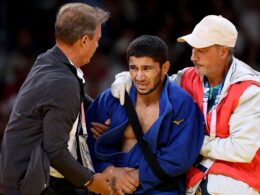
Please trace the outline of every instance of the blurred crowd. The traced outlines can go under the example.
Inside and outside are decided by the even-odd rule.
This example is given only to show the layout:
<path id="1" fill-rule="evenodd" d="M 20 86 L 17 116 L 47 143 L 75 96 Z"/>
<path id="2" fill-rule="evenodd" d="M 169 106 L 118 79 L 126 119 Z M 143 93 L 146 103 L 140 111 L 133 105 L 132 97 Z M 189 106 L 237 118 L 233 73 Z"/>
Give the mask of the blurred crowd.
<path id="1" fill-rule="evenodd" d="M 190 33 L 194 27 L 205 15 L 214 14 L 221 15 L 232 21 L 236 26 L 239 33 L 238 40 L 235 51 L 236 56 L 250 65 L 257 70 L 260 71 L 260 38 L 259 34 L 260 30 L 260 0 L 203 0 L 199 1 L 185 0 L 86 0 L 76 2 L 87 2 L 88 4 L 101 7 L 110 11 L 112 16 L 109 21 L 103 29 L 102 36 L 99 47 L 91 62 L 92 65 L 84 67 L 83 70 L 87 81 L 86 86 L 87 93 L 94 98 L 104 89 L 110 86 L 113 80 L 115 74 L 128 68 L 125 55 L 126 47 L 133 38 L 143 34 L 151 34 L 160 36 L 169 46 L 171 65 L 170 74 L 187 66 L 192 66 L 190 59 L 190 55 L 191 51 L 188 45 L 176 43 L 176 38 L 182 35 Z M 9 117 L 12 106 L 19 89 L 31 68 L 37 55 L 45 51 L 54 45 L 54 23 L 57 11 L 60 6 L 67 2 L 74 2 L 67 0 L 25 0 L 21 1 L 17 0 L 1 0 L 0 3 L 0 137 L 3 132 Z"/>

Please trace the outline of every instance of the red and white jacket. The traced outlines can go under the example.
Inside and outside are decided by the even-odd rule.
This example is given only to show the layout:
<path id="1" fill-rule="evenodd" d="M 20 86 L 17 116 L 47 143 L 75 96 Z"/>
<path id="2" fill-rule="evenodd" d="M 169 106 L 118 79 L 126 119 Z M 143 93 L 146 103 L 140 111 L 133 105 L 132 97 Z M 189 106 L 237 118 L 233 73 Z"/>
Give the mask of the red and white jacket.
<path id="1" fill-rule="evenodd" d="M 209 129 L 205 129 L 205 136 L 203 145 L 201 151 L 202 156 L 206 159 L 213 159 L 214 162 L 206 174 L 217 174 L 235 179 L 243 182 L 255 189 L 259 191 L 260 189 L 260 73 L 256 71 L 241 61 L 235 58 L 233 58 L 232 64 L 226 76 L 225 82 L 221 93 L 217 108 L 216 138 L 212 140 L 209 139 Z M 199 106 L 203 113 L 203 77 L 197 73 L 195 67 L 190 67 L 178 72 L 178 74 L 171 77 L 172 80 L 183 88 L 192 96 Z M 193 167 L 188 173 L 187 188 L 190 188 L 200 181 L 205 175 L 203 172 Z M 211 110 L 207 115 L 208 124 L 210 124 L 211 118 Z"/>

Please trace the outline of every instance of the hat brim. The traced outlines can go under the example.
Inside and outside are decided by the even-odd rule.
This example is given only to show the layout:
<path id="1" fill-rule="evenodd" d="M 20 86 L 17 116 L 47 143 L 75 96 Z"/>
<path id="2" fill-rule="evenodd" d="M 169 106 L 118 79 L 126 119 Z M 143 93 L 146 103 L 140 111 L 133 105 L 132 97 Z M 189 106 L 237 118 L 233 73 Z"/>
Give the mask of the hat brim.
<path id="1" fill-rule="evenodd" d="M 188 34 L 190 35 L 186 35 L 178 38 L 177 41 L 180 42 L 186 42 L 190 45 L 195 48 L 203 48 L 208 47 L 214 45 L 214 43 L 198 36 L 193 34 Z"/>

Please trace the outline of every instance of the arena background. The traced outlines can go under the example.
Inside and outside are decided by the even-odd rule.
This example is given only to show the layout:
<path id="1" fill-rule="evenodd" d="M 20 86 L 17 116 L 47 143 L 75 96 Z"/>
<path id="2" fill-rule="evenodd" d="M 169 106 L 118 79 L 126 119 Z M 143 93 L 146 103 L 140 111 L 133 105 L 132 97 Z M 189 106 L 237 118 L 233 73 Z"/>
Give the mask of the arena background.
<path id="1" fill-rule="evenodd" d="M 86 87 L 86 92 L 94 98 L 104 89 L 110 86 L 114 78 L 115 74 L 128 68 L 125 57 L 125 50 L 129 42 L 139 35 L 146 34 L 151 34 L 160 36 L 169 45 L 171 65 L 170 74 L 187 66 L 192 66 L 190 59 L 191 49 L 185 44 L 180 44 L 175 42 L 177 37 L 191 32 L 193 28 L 205 15 L 214 14 L 221 15 L 229 19 L 236 25 L 239 32 L 238 41 L 236 46 L 235 55 L 259 71 L 260 69 L 260 0 L 206 0 L 202 1 L 194 0 L 86 0 L 80 2 L 86 2 L 92 5 L 101 7 L 110 11 L 112 16 L 103 29 L 103 35 L 100 42 L 100 46 L 89 65 L 83 68 L 87 82 Z M 20 87 L 27 75 L 37 55 L 45 51 L 54 45 L 54 26 L 55 18 L 58 8 L 65 3 L 74 1 L 58 0 L 1 0 L 0 3 L 0 139 L 7 123 L 17 93 Z"/>

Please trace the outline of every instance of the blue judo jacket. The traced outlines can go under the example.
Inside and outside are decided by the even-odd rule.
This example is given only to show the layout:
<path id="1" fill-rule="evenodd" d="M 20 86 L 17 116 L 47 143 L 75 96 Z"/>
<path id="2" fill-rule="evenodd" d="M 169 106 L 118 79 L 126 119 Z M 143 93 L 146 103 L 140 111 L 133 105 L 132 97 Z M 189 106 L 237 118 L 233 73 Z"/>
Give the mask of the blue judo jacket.
<path id="1" fill-rule="evenodd" d="M 187 93 L 178 86 L 169 81 L 167 76 L 160 98 L 159 103 L 160 108 L 159 117 L 147 132 L 145 133 L 143 138 L 145 139 L 160 165 L 166 173 L 173 177 L 183 174 L 190 168 L 195 161 L 200 151 L 203 140 L 204 119 L 198 107 Z M 140 185 L 134 194 L 161 195 L 185 194 L 185 177 L 180 181 L 177 188 L 162 190 L 157 186 L 164 182 L 157 178 L 142 155 L 142 152 L 137 142 L 129 152 L 121 152 L 121 140 L 125 129 L 128 124 L 128 118 L 125 109 L 120 105 L 119 100 L 113 97 L 110 88 L 101 94 L 94 102 L 86 114 L 88 131 L 91 126 L 91 122 L 98 122 L 103 123 L 110 117 L 111 123 L 109 130 L 102 135 L 98 140 L 94 140 L 90 131 L 89 132 L 88 143 L 96 172 L 101 172 L 109 166 L 139 168 Z M 133 85 L 130 91 L 130 97 L 133 103 L 136 97 L 136 89 Z"/>

